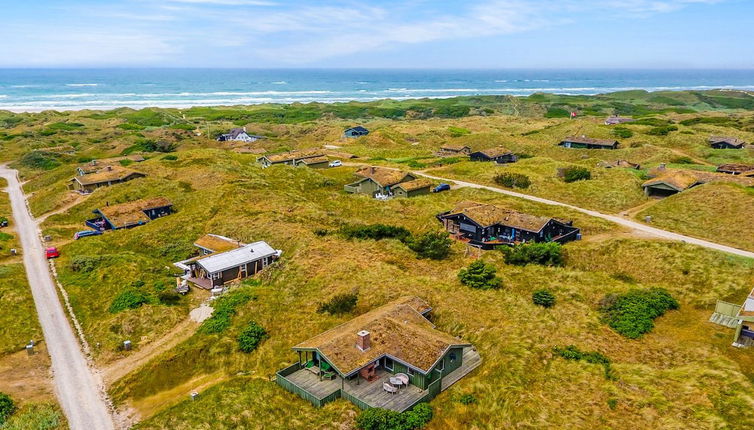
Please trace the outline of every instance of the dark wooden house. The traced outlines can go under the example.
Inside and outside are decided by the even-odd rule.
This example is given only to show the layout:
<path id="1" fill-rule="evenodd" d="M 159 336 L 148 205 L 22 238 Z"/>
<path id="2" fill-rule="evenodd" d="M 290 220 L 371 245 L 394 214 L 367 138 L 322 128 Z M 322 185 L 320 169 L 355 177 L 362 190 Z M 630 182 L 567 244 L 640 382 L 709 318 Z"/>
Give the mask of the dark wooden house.
<path id="1" fill-rule="evenodd" d="M 470 153 L 469 157 L 471 161 L 491 161 L 499 164 L 512 163 L 517 161 L 517 156 L 507 149 L 502 147 L 494 147 Z"/>
<path id="2" fill-rule="evenodd" d="M 349 193 L 366 194 L 373 197 L 377 195 L 393 196 L 395 187 L 400 184 L 414 181 L 418 178 L 413 174 L 406 172 L 388 168 L 373 166 L 360 168 L 355 174 L 362 178 L 351 184 L 345 185 L 344 190 Z"/>
<path id="3" fill-rule="evenodd" d="M 163 197 L 156 197 L 158 198 L 146 199 L 115 205 L 108 205 L 102 208 L 95 209 L 93 212 L 100 217 L 92 219 L 86 221 L 86 225 L 96 230 L 102 231 L 129 228 L 145 224 L 152 220 L 168 215 L 172 213 L 172 203 L 167 199 Z"/>
<path id="4" fill-rule="evenodd" d="M 645 181 L 642 185 L 646 196 L 665 197 L 675 194 L 704 183 L 699 177 L 692 172 L 672 169 L 665 169 L 663 173 L 654 178 Z"/>
<path id="5" fill-rule="evenodd" d="M 350 401 L 362 409 L 379 408 L 402 412 L 421 402 L 427 402 L 451 386 L 481 364 L 481 358 L 472 345 L 462 340 L 437 330 L 427 317 L 432 309 L 427 302 L 417 297 L 406 296 L 372 310 L 294 346 L 298 359 L 294 364 L 276 373 L 277 384 L 319 407 L 340 397 Z"/>
<path id="6" fill-rule="evenodd" d="M 716 170 L 717 172 L 722 173 L 738 176 L 750 177 L 754 177 L 754 165 L 740 164 L 723 164 L 718 166 Z"/>
<path id="7" fill-rule="evenodd" d="M 596 139 L 582 136 L 580 137 L 568 137 L 559 143 L 559 146 L 562 146 L 566 148 L 589 149 L 617 149 L 619 146 L 619 142 L 614 140 L 606 139 Z"/>
<path id="8" fill-rule="evenodd" d="M 327 165 L 327 157 L 322 151 L 316 150 L 302 150 L 300 151 L 293 151 L 282 153 L 267 155 L 258 158 L 257 161 L 261 166 L 265 168 L 273 165 L 280 164 L 294 166 L 321 167 L 323 163 Z M 303 161 L 311 159 L 317 159 L 311 161 L 311 165 Z"/>
<path id="9" fill-rule="evenodd" d="M 460 144 L 445 144 L 440 147 L 440 149 L 437 154 L 444 157 L 451 156 L 467 156 L 471 154 L 471 148 L 468 146 Z"/>
<path id="10" fill-rule="evenodd" d="M 716 136 L 711 136 L 708 140 L 710 146 L 715 149 L 742 149 L 747 144 L 742 140 L 734 137 Z"/>
<path id="11" fill-rule="evenodd" d="M 572 225 L 572 222 L 522 213 L 509 209 L 487 204 L 466 201 L 458 203 L 453 210 L 439 214 L 437 218 L 454 238 L 480 248 L 487 249 L 502 245 L 512 245 L 529 242 L 552 242 L 565 243 L 580 238 L 580 230 Z"/>
<path id="12" fill-rule="evenodd" d="M 354 138 L 368 135 L 369 134 L 369 130 L 362 126 L 355 126 L 357 127 L 352 127 L 345 130 L 343 134 L 344 137 L 349 138 Z"/>
<path id="13" fill-rule="evenodd" d="M 213 242 L 218 242 L 220 246 L 216 244 L 209 248 L 202 246 L 197 246 L 200 250 L 200 255 L 190 259 L 173 264 L 184 271 L 183 279 L 202 288 L 209 289 L 220 287 L 230 282 L 240 280 L 251 276 L 265 268 L 281 256 L 282 251 L 274 249 L 264 241 L 260 241 L 249 244 L 244 244 L 222 236 L 212 235 Z M 221 251 L 214 251 L 214 248 L 225 249 Z"/>
<path id="14" fill-rule="evenodd" d="M 115 165 L 116 166 L 108 166 L 97 172 L 89 174 L 76 176 L 69 181 L 69 188 L 82 193 L 87 194 L 92 192 L 98 188 L 125 182 L 146 176 L 145 174 L 123 167 Z"/>

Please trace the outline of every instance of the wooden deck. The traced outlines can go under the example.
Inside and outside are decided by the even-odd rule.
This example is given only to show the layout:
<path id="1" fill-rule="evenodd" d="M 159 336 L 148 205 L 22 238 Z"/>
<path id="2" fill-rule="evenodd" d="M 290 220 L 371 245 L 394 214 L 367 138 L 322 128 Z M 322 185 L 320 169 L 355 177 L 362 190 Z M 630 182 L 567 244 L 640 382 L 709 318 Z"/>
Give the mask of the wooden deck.
<path id="1" fill-rule="evenodd" d="M 210 280 L 205 278 L 199 278 L 188 276 L 184 276 L 183 279 L 187 280 L 189 283 L 193 284 L 198 287 L 203 289 L 210 290 L 213 288 Z"/>
<path id="2" fill-rule="evenodd" d="M 331 380 L 324 380 L 320 381 L 318 376 L 306 369 L 301 369 L 286 377 L 290 382 L 316 396 L 319 398 L 323 398 L 333 393 L 341 388 L 341 377 L 336 377 Z"/>
<path id="3" fill-rule="evenodd" d="M 465 376 L 481 364 L 481 358 L 477 351 L 470 347 L 464 348 L 461 367 L 448 374 L 443 377 L 441 385 L 441 390 L 443 391 Z"/>
<path id="4" fill-rule="evenodd" d="M 412 385 L 400 388 L 398 393 L 394 394 L 390 394 L 383 390 L 383 382 L 389 382 L 389 377 L 393 376 L 387 372 L 382 371 L 378 372 L 378 378 L 370 383 L 360 378 L 358 385 L 356 380 L 352 381 L 347 381 L 344 388 L 346 392 L 372 407 L 377 407 L 401 412 L 412 406 L 422 398 L 428 392 Z"/>

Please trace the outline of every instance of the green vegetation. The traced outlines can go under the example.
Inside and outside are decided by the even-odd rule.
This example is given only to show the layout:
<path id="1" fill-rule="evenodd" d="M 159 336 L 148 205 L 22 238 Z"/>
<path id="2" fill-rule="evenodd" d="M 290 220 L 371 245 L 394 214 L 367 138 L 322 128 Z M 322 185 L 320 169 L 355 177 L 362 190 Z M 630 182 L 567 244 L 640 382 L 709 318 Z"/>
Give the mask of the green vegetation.
<path id="1" fill-rule="evenodd" d="M 410 231 L 403 227 L 399 227 L 381 224 L 373 224 L 375 225 L 357 226 L 345 226 L 340 229 L 343 236 L 349 239 L 371 240 L 396 239 L 402 241 L 406 241 L 411 235 Z"/>
<path id="2" fill-rule="evenodd" d="M 580 361 L 584 361 L 591 364 L 597 364 L 603 366 L 605 378 L 610 379 L 616 379 L 612 369 L 610 359 L 601 353 L 593 351 L 589 352 L 582 351 L 574 345 L 570 345 L 563 348 L 556 347 L 552 349 L 557 355 L 567 360 Z"/>
<path id="3" fill-rule="evenodd" d="M 502 280 L 496 276 L 496 268 L 490 264 L 488 264 L 481 260 L 476 260 L 467 267 L 462 269 L 458 274 L 458 277 L 461 283 L 472 288 L 484 290 L 493 289 L 497 289 L 502 287 Z"/>
<path id="4" fill-rule="evenodd" d="M 633 131 L 626 127 L 618 126 L 617 126 L 612 129 L 613 135 L 619 138 L 630 138 L 634 135 Z"/>
<path id="5" fill-rule="evenodd" d="M 563 179 L 565 183 L 570 183 L 578 181 L 587 180 L 591 179 L 591 172 L 587 168 L 575 166 L 571 166 L 563 169 Z"/>
<path id="6" fill-rule="evenodd" d="M 178 156 L 173 154 L 169 154 L 164 156 L 160 159 L 167 161 L 174 161 L 178 160 Z"/>
<path id="7" fill-rule="evenodd" d="M 248 302 L 255 299 L 255 297 L 249 288 L 238 288 L 220 297 L 213 302 L 213 311 L 212 316 L 203 322 L 199 330 L 203 333 L 210 334 L 221 333 L 230 327 L 232 318 L 237 313 L 237 309 Z"/>
<path id="8" fill-rule="evenodd" d="M 563 255 L 562 246 L 556 242 L 542 242 L 540 243 L 527 243 L 518 245 L 511 247 L 505 247 L 502 249 L 505 257 L 506 264 L 517 265 L 521 266 L 529 264 L 535 264 L 547 266 L 563 266 Z"/>
<path id="9" fill-rule="evenodd" d="M 665 125 L 667 126 L 662 126 L 654 127 L 647 131 L 646 134 L 656 136 L 665 136 L 669 134 L 670 132 L 679 130 L 678 129 L 678 127 L 674 125 Z"/>
<path id="10" fill-rule="evenodd" d="M 8 419 L 14 414 L 17 409 L 14 401 L 7 394 L 0 392 L 0 425 L 5 424 Z"/>
<path id="11" fill-rule="evenodd" d="M 535 291 L 532 295 L 532 300 L 535 305 L 541 306 L 545 308 L 550 308 L 554 306 L 556 302 L 556 298 L 554 294 L 550 290 L 546 289 L 540 289 Z"/>
<path id="12" fill-rule="evenodd" d="M 498 184 L 508 188 L 514 188 L 514 187 L 523 189 L 528 188 L 531 184 L 530 178 L 524 174 L 516 173 L 505 172 L 494 177 L 494 181 Z"/>
<path id="13" fill-rule="evenodd" d="M 60 430 L 67 428 L 65 424 L 65 420 L 57 407 L 49 404 L 28 404 L 15 413 L 5 424 L 2 428 L 4 430 Z"/>
<path id="14" fill-rule="evenodd" d="M 135 309 L 145 304 L 150 303 L 151 298 L 147 293 L 136 287 L 131 287 L 123 291 L 115 297 L 108 310 L 112 313 L 117 313 L 129 309 Z"/>
<path id="15" fill-rule="evenodd" d="M 358 300 L 358 295 L 355 293 L 342 293 L 334 296 L 327 301 L 319 304 L 317 311 L 319 313 L 328 313 L 333 315 L 352 312 L 356 305 Z"/>
<path id="16" fill-rule="evenodd" d="M 61 157 L 57 154 L 43 151 L 31 151 L 23 155 L 19 161 L 20 166 L 28 167 L 33 169 L 50 170 L 54 169 L 62 164 L 59 158 Z"/>
<path id="17" fill-rule="evenodd" d="M 624 294 L 610 294 L 601 299 L 600 306 L 606 322 L 617 332 L 631 339 L 636 339 L 651 331 L 654 326 L 653 320 L 663 315 L 669 310 L 674 310 L 680 308 L 678 303 L 665 289 L 653 288 L 651 289 L 634 289 Z"/>
<path id="18" fill-rule="evenodd" d="M 256 322 L 252 321 L 251 320 L 243 330 L 238 337 L 239 348 L 242 352 L 249 353 L 255 350 L 262 341 L 268 337 L 266 330 Z"/>
<path id="19" fill-rule="evenodd" d="M 412 237 L 407 240 L 407 246 L 416 253 L 419 258 L 427 258 L 437 260 L 441 260 L 447 258 L 450 254 L 452 241 L 446 232 L 427 232 L 417 237 Z"/>
<path id="20" fill-rule="evenodd" d="M 356 419 L 356 427 L 361 430 L 415 430 L 424 428 L 431 420 L 433 415 L 432 407 L 425 403 L 421 403 L 410 410 L 400 413 L 394 411 L 377 408 L 372 408 L 362 411 Z"/>
<path id="21" fill-rule="evenodd" d="M 476 403 L 477 401 L 476 397 L 472 394 L 467 393 L 460 396 L 458 401 L 462 404 L 465 405 L 470 405 Z"/>
<path id="22" fill-rule="evenodd" d="M 449 133 L 450 133 L 451 137 L 459 137 L 471 134 L 471 131 L 467 129 L 460 127 L 451 126 L 447 128 Z"/>

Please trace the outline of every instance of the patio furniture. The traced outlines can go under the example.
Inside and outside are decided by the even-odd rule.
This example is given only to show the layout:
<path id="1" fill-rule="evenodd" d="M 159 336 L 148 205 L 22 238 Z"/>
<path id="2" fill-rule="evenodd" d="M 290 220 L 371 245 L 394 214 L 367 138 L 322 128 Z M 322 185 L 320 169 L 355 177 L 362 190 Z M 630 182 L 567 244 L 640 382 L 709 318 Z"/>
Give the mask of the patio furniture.
<path id="1" fill-rule="evenodd" d="M 395 378 L 400 380 L 403 386 L 408 386 L 410 382 L 410 379 L 408 375 L 404 373 L 398 373 L 394 375 Z"/>
<path id="2" fill-rule="evenodd" d="M 319 367 L 315 365 L 313 360 L 309 360 L 311 361 L 306 362 L 303 367 L 307 370 L 315 374 L 315 375 L 319 375 L 320 373 L 320 369 Z"/>
<path id="3" fill-rule="evenodd" d="M 396 377 L 390 377 L 389 379 L 389 383 L 393 386 L 399 388 L 403 385 L 403 383 L 401 379 Z"/>
<path id="4" fill-rule="evenodd" d="M 391 385 L 387 382 L 384 382 L 383 385 L 383 390 L 391 394 L 395 394 L 398 392 L 398 388 L 395 387 Z"/>

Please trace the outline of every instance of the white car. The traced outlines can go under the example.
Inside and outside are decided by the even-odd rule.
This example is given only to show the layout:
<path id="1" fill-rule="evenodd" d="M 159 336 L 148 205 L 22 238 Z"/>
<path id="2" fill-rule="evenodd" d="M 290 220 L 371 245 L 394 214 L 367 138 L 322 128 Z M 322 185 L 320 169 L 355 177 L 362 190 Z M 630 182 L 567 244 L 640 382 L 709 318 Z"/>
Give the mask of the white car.
<path id="1" fill-rule="evenodd" d="M 329 167 L 338 167 L 342 166 L 342 164 L 341 160 L 334 160 L 329 163 Z"/>

